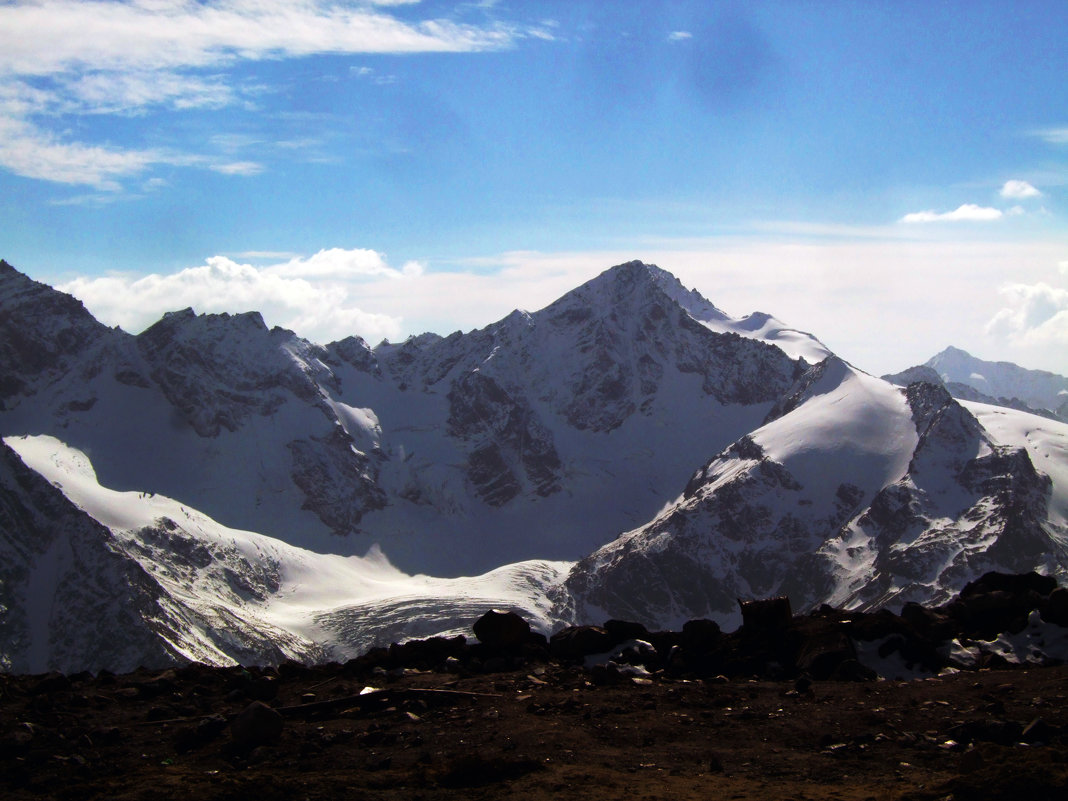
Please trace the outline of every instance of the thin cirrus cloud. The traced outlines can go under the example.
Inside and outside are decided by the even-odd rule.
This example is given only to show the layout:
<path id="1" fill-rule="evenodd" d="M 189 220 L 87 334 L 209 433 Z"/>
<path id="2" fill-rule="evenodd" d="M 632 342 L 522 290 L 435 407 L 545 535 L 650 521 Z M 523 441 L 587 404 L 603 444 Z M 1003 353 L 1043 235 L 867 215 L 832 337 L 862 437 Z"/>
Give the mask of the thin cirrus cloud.
<path id="1" fill-rule="evenodd" d="M 264 168 L 262 164 L 249 161 L 241 161 L 237 162 L 211 164 L 210 169 L 225 175 L 236 175 L 249 176 L 256 175 L 262 172 Z"/>
<path id="2" fill-rule="evenodd" d="M 919 223 L 989 221 L 998 220 L 1004 216 L 1003 212 L 997 208 L 979 206 L 975 204 L 963 204 L 954 210 L 946 212 L 938 212 L 931 210 L 910 213 L 903 216 L 899 222 L 910 224 Z"/>
<path id="3" fill-rule="evenodd" d="M 440 19 L 406 23 L 381 9 L 405 2 L 341 3 L 318 0 L 227 0 L 209 5 L 185 0 L 95 0 L 42 0 L 34 3 L 0 4 L 0 167 L 29 178 L 114 192 L 122 189 L 122 181 L 162 164 L 205 168 L 232 175 L 253 175 L 263 168 L 251 161 L 224 160 L 202 154 L 175 153 L 153 148 L 127 148 L 65 139 L 66 115 L 137 115 L 161 108 L 215 110 L 240 102 L 248 89 L 232 85 L 227 71 L 241 62 L 295 58 L 316 54 L 472 52 L 508 48 L 519 34 L 504 25 L 473 26 Z"/>
<path id="4" fill-rule="evenodd" d="M 1068 144 L 1068 126 L 1061 128 L 1051 128 L 1036 132 L 1038 136 L 1043 139 L 1049 144 L 1060 145 Z"/>

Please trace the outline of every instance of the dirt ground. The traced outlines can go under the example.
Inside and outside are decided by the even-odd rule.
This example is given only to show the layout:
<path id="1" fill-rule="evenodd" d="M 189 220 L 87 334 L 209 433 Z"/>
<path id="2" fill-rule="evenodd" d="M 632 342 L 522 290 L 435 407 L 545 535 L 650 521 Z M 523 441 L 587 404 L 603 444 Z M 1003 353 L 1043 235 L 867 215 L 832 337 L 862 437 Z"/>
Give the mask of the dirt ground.
<path id="1" fill-rule="evenodd" d="M 1068 667 L 983 671 L 908 682 L 791 682 L 627 678 L 600 685 L 583 669 L 551 661 L 506 672 L 464 675 L 442 672 L 356 670 L 350 666 L 212 669 L 199 666 L 121 676 L 0 676 L 0 797 L 163 801 L 169 793 L 197 799 L 254 798 L 259 801 L 317 799 L 563 798 L 698 799 L 1062 799 L 1068 797 Z"/>

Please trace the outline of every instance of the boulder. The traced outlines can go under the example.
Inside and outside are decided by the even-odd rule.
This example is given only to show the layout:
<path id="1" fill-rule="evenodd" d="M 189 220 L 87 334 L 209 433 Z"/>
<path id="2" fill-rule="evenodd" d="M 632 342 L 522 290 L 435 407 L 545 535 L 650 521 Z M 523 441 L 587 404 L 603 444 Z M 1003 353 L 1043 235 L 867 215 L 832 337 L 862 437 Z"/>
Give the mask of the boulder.
<path id="1" fill-rule="evenodd" d="M 780 629 L 789 626 L 792 619 L 792 612 L 789 598 L 781 596 L 774 598 L 748 601 L 738 600 L 742 616 L 743 626 L 748 629 Z"/>
<path id="2" fill-rule="evenodd" d="M 1060 587 L 1050 593 L 1044 604 L 1040 607 L 1043 620 L 1049 623 L 1068 628 L 1068 588 Z"/>
<path id="3" fill-rule="evenodd" d="M 696 619 L 685 622 L 682 628 L 681 646 L 688 652 L 695 653 L 706 653 L 719 645 L 722 639 L 722 632 L 718 624 L 714 620 Z"/>
<path id="4" fill-rule="evenodd" d="M 284 719 L 280 713 L 263 702 L 254 701 L 233 719 L 230 724 L 233 746 L 239 750 L 247 750 L 273 742 L 281 735 L 284 723 Z"/>
<path id="5" fill-rule="evenodd" d="M 603 627 L 586 625 L 568 627 L 556 633 L 550 638 L 549 649 L 552 656 L 565 659 L 582 659 L 589 655 L 605 653 L 611 650 L 613 643 L 611 635 Z"/>
<path id="6" fill-rule="evenodd" d="M 530 625 L 520 616 L 514 612 L 505 610 L 492 609 L 481 616 L 473 625 L 473 630 L 476 637 L 481 643 L 489 648 L 496 649 L 518 648 L 527 641 L 531 633 Z"/>
<path id="7" fill-rule="evenodd" d="M 625 642 L 631 640 L 649 640 L 649 633 L 647 629 L 643 624 L 635 622 L 612 619 L 605 622 L 603 627 L 610 635 L 614 644 Z"/>

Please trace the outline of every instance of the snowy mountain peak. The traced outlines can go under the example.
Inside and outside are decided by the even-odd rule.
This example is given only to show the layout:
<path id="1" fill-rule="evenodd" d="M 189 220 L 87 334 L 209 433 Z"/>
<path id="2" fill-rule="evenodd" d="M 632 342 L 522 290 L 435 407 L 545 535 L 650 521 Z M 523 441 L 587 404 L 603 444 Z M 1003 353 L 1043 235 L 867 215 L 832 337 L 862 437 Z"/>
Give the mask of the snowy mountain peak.
<path id="1" fill-rule="evenodd" d="M 640 307 L 655 301 L 659 297 L 668 299 L 683 309 L 696 320 L 704 322 L 729 320 L 728 316 L 694 290 L 687 290 L 675 276 L 656 266 L 635 260 L 612 267 L 561 298 L 557 303 L 575 303 L 588 304 L 607 309 L 622 307 L 627 308 Z"/>

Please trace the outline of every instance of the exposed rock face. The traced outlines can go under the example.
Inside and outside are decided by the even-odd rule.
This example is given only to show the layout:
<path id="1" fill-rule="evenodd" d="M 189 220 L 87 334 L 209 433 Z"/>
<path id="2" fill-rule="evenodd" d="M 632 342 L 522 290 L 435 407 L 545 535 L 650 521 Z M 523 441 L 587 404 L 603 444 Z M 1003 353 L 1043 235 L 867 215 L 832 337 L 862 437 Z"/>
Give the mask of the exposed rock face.
<path id="1" fill-rule="evenodd" d="M 367 511 L 384 507 L 388 501 L 386 495 L 376 482 L 380 452 L 371 456 L 357 450 L 350 436 L 339 427 L 335 427 L 322 438 L 296 439 L 288 444 L 292 460 L 292 479 L 305 495 L 304 508 L 313 512 L 339 536 L 344 536 L 357 529 L 363 516 Z"/>
<path id="2" fill-rule="evenodd" d="M 448 393 L 449 409 L 448 429 L 450 434 L 471 443 L 474 447 L 468 458 L 468 476 L 477 494 L 490 505 L 499 506 L 513 499 L 528 486 L 536 495 L 545 496 L 559 490 L 561 462 L 553 444 L 551 433 L 540 421 L 524 398 L 511 396 L 492 378 L 477 370 L 459 377 Z"/>
<path id="3" fill-rule="evenodd" d="M 567 331 L 575 346 L 552 365 L 566 376 L 569 390 L 563 403 L 556 404 L 575 428 L 606 432 L 620 426 L 633 413 L 648 410 L 668 370 L 700 376 L 702 392 L 724 404 L 754 404 L 776 400 L 803 369 L 776 347 L 732 333 L 718 333 L 702 323 L 712 320 L 724 320 L 726 316 L 695 292 L 689 293 L 668 273 L 638 262 L 629 262 L 585 284 L 539 313 L 539 323 Z"/>
<path id="4" fill-rule="evenodd" d="M 329 384 L 331 375 L 320 359 L 326 355 L 324 349 L 312 345 L 281 329 L 269 331 L 258 312 L 233 316 L 226 314 L 197 316 L 191 309 L 165 314 L 161 320 L 137 337 L 138 347 L 151 371 L 151 378 L 172 405 L 178 409 L 201 437 L 215 437 L 223 429 L 234 432 L 248 415 L 255 414 L 270 416 L 286 402 L 288 391 L 299 401 L 312 405 L 319 401 L 317 380 Z"/>

